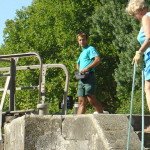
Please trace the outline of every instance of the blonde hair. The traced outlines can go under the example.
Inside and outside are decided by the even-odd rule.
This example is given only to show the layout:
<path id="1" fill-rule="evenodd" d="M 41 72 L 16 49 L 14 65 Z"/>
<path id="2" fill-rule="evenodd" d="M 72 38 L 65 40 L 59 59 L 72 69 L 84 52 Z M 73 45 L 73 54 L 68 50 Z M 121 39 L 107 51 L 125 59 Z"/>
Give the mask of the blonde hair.
<path id="1" fill-rule="evenodd" d="M 135 14 L 134 13 L 139 11 L 140 10 L 147 10 L 148 9 L 148 5 L 146 4 L 144 0 L 130 0 L 127 7 L 126 8 L 126 12 L 127 12 L 131 15 Z"/>

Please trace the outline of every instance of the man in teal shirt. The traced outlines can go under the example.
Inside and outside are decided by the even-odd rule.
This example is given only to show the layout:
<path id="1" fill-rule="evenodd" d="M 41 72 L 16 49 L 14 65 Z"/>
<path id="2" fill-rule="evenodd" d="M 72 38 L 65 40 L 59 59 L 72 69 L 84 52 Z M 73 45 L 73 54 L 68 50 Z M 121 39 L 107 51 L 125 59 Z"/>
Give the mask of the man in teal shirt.
<path id="1" fill-rule="evenodd" d="M 86 79 L 80 79 L 78 85 L 78 92 L 77 90 L 79 106 L 77 114 L 84 114 L 86 111 L 86 105 L 87 99 L 90 103 L 95 109 L 98 113 L 103 113 L 103 109 L 100 103 L 96 100 L 95 91 L 96 87 L 95 87 L 96 82 L 95 75 L 95 67 L 99 65 L 100 61 L 100 58 L 95 48 L 91 46 L 88 46 L 88 37 L 86 33 L 81 33 L 77 35 L 77 39 L 79 44 L 82 48 L 82 52 L 81 52 L 79 57 L 77 61 L 77 66 L 76 64 L 77 71 L 78 69 L 80 73 L 83 74 L 88 71 L 90 72 L 88 78 Z"/>

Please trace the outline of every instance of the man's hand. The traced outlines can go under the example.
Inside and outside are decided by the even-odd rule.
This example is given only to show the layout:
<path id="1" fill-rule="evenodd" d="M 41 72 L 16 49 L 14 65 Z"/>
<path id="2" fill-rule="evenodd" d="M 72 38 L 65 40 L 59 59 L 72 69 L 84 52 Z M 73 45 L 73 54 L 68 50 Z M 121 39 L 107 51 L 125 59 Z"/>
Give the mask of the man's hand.
<path id="1" fill-rule="evenodd" d="M 83 74 L 88 71 L 88 68 L 85 68 L 81 70 L 80 73 Z"/>
<path id="2" fill-rule="evenodd" d="M 135 64 L 137 67 L 139 63 L 142 62 L 142 57 L 143 53 L 138 51 L 136 51 L 136 53 L 133 59 L 132 64 Z"/>

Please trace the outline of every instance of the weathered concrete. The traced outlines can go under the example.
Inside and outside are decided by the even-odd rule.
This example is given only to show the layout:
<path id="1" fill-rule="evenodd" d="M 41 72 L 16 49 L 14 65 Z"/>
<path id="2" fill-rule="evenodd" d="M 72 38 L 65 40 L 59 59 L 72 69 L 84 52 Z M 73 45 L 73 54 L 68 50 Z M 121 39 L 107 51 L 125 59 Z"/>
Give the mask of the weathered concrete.
<path id="1" fill-rule="evenodd" d="M 3 142 L 4 141 L 0 140 L 0 150 L 3 150 Z"/>
<path id="2" fill-rule="evenodd" d="M 103 140 L 99 135 L 96 129 L 92 120 L 93 115 L 73 115 L 75 116 L 70 116 L 64 117 L 64 120 L 62 124 L 62 134 L 65 139 L 69 141 L 73 140 L 72 141 L 72 144 L 75 145 L 74 149 L 66 149 L 69 150 L 98 150 L 102 149 L 103 150 L 107 149 L 107 145 L 104 144 Z M 76 142 L 77 141 L 79 142 Z"/>
<path id="3" fill-rule="evenodd" d="M 128 121 L 127 115 L 102 115 L 68 115 L 64 116 L 58 115 L 49 115 L 45 116 L 33 115 L 27 115 L 14 120 L 10 123 L 6 124 L 4 128 L 5 132 L 4 144 L 5 150 L 126 150 L 127 133 Z M 137 135 L 133 131 L 131 127 L 131 150 L 140 150 L 140 141 Z"/>
<path id="4" fill-rule="evenodd" d="M 102 117 L 98 116 L 99 115 L 94 116 L 95 121 L 96 119 L 95 126 L 96 124 L 98 130 L 100 127 L 103 132 L 106 140 L 109 146 L 109 149 L 114 150 L 125 150 L 126 148 L 127 140 L 128 124 L 128 120 L 127 115 L 121 115 L 115 114 L 117 115 L 113 115 L 109 114 L 111 115 L 106 115 Z M 131 135 L 130 150 L 140 150 L 141 148 L 141 143 L 137 135 L 133 130 L 133 128 L 131 128 Z"/>

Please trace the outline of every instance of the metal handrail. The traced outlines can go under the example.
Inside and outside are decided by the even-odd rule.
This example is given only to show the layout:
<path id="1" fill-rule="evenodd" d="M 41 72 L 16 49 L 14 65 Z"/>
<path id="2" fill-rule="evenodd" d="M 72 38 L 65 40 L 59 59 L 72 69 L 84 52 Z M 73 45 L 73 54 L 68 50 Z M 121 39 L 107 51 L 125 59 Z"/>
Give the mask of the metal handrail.
<path id="1" fill-rule="evenodd" d="M 30 53 L 25 53 L 15 54 L 1 55 L 0 56 L 0 61 L 8 61 L 8 62 L 10 61 L 6 58 L 14 58 L 27 57 L 34 56 L 38 58 L 40 63 L 40 70 L 39 83 L 38 98 L 38 102 L 40 102 L 41 96 L 41 89 L 42 75 L 42 60 L 39 54 L 38 54 L 34 52 L 28 52 Z"/>
<path id="2" fill-rule="evenodd" d="M 12 69 L 12 63 L 16 61 L 13 60 L 13 58 L 25 57 L 34 56 L 38 58 L 40 63 L 40 69 L 39 84 L 38 97 L 38 101 L 40 101 L 41 95 L 41 89 L 42 75 L 42 62 L 41 58 L 37 53 L 33 52 L 29 52 L 29 53 L 14 54 L 2 55 L 0 55 L 0 61 L 9 62 L 11 63 L 11 71 Z M 5 102 L 1 102 L 0 109 L 0 140 L 2 140 L 2 134 L 1 130 L 2 122 L 2 113 L 3 103 Z M 8 59 L 9 57 L 10 59 L 10 60 Z M 13 65 L 16 67 L 14 64 Z M 7 86 L 8 88 L 8 85 Z"/>
<path id="3" fill-rule="evenodd" d="M 64 71 L 66 76 L 65 85 L 63 99 L 63 105 L 62 114 L 65 114 L 66 116 L 67 112 L 67 96 L 69 81 L 69 73 L 65 65 L 61 64 L 44 64 L 43 63 L 42 68 L 55 68 L 53 67 L 62 68 Z M 40 65 L 29 65 L 25 66 L 16 66 L 16 70 L 22 70 L 31 69 L 35 69 L 40 68 Z M 0 68 L 0 71 L 8 71 L 11 69 L 8 67 L 2 67 L 4 68 Z M 18 88 L 18 90 L 22 89 L 26 89 L 28 88 L 29 90 L 29 87 L 23 88 L 25 87 L 16 87 L 16 91 Z M 41 103 L 44 103 L 44 100 L 42 100 Z M 3 91 L 3 89 L 0 89 L 0 91 Z M 34 87 L 34 89 L 37 88 L 39 87 Z M 3 76 L 2 74 L 1 76 Z M 4 76 L 6 76 L 5 74 Z M 8 75 L 9 77 L 9 74 Z"/>

